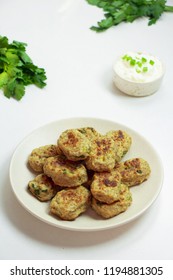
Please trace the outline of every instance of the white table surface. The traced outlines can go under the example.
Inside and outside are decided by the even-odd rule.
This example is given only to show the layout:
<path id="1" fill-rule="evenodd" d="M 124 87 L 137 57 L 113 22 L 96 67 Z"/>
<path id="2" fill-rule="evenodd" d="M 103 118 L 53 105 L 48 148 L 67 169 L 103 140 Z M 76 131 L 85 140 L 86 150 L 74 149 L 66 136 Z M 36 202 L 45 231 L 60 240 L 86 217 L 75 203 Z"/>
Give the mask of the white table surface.
<path id="1" fill-rule="evenodd" d="M 172 147 L 173 139 L 173 95 L 172 91 L 173 73 L 173 41 L 172 36 L 173 14 L 165 13 L 155 25 L 149 27 L 146 19 L 140 19 L 131 24 L 123 23 L 102 33 L 98 34 L 88 28 L 102 18 L 102 11 L 89 5 L 83 0 L 71 1 L 69 6 L 62 6 L 62 1 L 52 0 L 31 0 L 27 1 L 17 0 L 2 0 L 0 6 L 0 17 L 1 35 L 6 36 L 11 39 L 28 43 L 27 52 L 32 58 L 35 64 L 46 69 L 47 77 L 47 86 L 41 90 L 34 86 L 27 87 L 25 96 L 20 102 L 6 98 L 0 92 L 0 222 L 0 259 L 8 260 L 13 259 L 82 259 L 172 259 L 173 255 L 173 188 L 172 165 L 173 151 Z M 118 228 L 99 232 L 77 232 L 60 229 L 47 224 L 34 217 L 19 204 L 11 189 L 9 178 L 9 166 L 12 155 L 19 142 L 32 131 L 45 124 L 60 119 L 72 117 L 92 117 L 103 118 L 121 123 L 139 132 L 154 145 L 162 160 L 164 168 L 164 180 L 162 190 L 157 200 L 140 218 L 128 224 Z M 121 93 L 112 85 L 112 66 L 116 58 L 122 53 L 129 50 L 144 51 L 158 56 L 166 65 L 166 72 L 163 83 L 159 91 L 151 96 L 142 98 L 132 98 Z"/>

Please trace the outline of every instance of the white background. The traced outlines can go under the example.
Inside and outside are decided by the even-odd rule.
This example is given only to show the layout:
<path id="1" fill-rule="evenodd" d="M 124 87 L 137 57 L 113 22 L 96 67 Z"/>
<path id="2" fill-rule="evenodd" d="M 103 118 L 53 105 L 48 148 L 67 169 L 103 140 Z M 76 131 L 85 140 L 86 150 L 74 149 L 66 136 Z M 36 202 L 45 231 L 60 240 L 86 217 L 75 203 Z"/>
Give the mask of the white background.
<path id="1" fill-rule="evenodd" d="M 172 86 L 173 76 L 173 41 L 172 36 L 173 14 L 165 13 L 155 25 L 149 27 L 147 19 L 140 19 L 131 24 L 123 23 L 102 33 L 98 34 L 88 28 L 102 18 L 102 11 L 89 5 L 83 0 L 70 1 L 70 5 L 63 10 L 64 1 L 52 0 L 31 0 L 27 1 L 19 0 L 1 0 L 0 11 L 0 35 L 8 37 L 10 41 L 15 40 L 28 43 L 27 52 L 35 64 L 46 69 L 47 75 L 47 86 L 41 90 L 33 86 L 27 87 L 25 97 L 19 102 L 4 97 L 1 91 L 0 96 L 0 222 L 0 259 L 92 259 L 172 259 L 173 255 L 173 208 L 172 163 L 173 151 L 172 147 L 173 139 L 173 112 L 172 108 L 173 100 Z M 122 227 L 105 231 L 88 233 L 66 231 L 48 225 L 35 218 L 22 207 L 15 198 L 11 188 L 8 175 L 10 160 L 17 145 L 23 138 L 33 130 L 46 123 L 65 118 L 82 117 L 96 117 L 108 119 L 125 124 L 145 136 L 155 147 L 163 162 L 165 176 L 162 190 L 157 200 L 147 212 L 139 218 L 131 223 Z M 166 64 L 166 72 L 163 83 L 159 91 L 151 96 L 143 98 L 132 98 L 121 93 L 112 85 L 112 66 L 117 57 L 128 50 L 148 52 L 159 57 Z M 168 2 L 173 5 L 173 0 Z"/>

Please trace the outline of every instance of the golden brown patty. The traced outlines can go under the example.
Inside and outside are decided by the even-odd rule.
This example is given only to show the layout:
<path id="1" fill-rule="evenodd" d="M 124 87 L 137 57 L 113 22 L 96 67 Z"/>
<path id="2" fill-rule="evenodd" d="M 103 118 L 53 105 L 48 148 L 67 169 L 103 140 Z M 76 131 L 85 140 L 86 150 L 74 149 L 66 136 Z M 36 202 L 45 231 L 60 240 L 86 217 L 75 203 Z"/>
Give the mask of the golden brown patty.
<path id="1" fill-rule="evenodd" d="M 147 161 L 141 158 L 133 158 L 135 159 L 130 159 L 116 164 L 115 169 L 121 173 L 122 178 L 122 182 L 129 186 L 129 187 L 141 184 L 143 182 L 148 179 L 149 175 L 150 175 L 151 171 L 150 167 Z"/>
<path id="2" fill-rule="evenodd" d="M 47 158 L 53 156 L 55 156 L 57 153 L 57 146 L 55 145 L 47 145 L 34 149 L 31 153 L 31 154 L 28 159 L 28 162 L 30 166 L 34 171 L 38 172 L 42 172 L 43 170 L 43 166 L 46 159 Z"/>
<path id="3" fill-rule="evenodd" d="M 41 201 L 48 201 L 52 199 L 54 197 L 58 190 L 58 186 L 55 186 L 55 185 L 51 179 L 52 178 L 50 178 L 44 174 L 41 174 L 37 176 L 33 180 L 29 181 L 28 185 L 28 189 L 35 197 Z"/>
<path id="4" fill-rule="evenodd" d="M 122 192 L 119 200 L 111 204 L 107 204 L 99 201 L 92 197 L 92 203 L 91 205 L 93 209 L 96 213 L 104 218 L 110 218 L 115 216 L 127 210 L 127 208 L 131 205 L 132 201 L 132 196 L 127 186 L 122 184 L 121 186 L 122 190 Z"/>
<path id="5" fill-rule="evenodd" d="M 87 171 L 84 165 L 80 163 L 75 162 L 71 162 L 64 157 L 66 156 L 59 155 L 55 157 L 51 157 L 46 160 L 43 168 L 44 172 L 47 176 L 51 177 L 55 184 L 59 185 L 60 186 L 69 187 L 78 186 L 82 184 L 88 180 L 87 173 Z"/>
<path id="6" fill-rule="evenodd" d="M 87 210 L 90 205 L 91 201 L 90 200 L 91 198 L 89 190 L 82 186 L 77 186 L 79 187 L 65 189 L 57 193 L 57 194 L 52 200 L 50 204 L 50 209 L 51 213 L 56 215 L 60 218 L 64 220 L 73 220 L 79 216 L 79 215 Z"/>
<path id="7" fill-rule="evenodd" d="M 104 136 L 100 136 L 92 140 L 92 142 L 91 151 L 89 156 L 85 161 L 87 168 L 93 170 L 97 172 L 110 171 L 114 168 L 115 164 L 115 145 L 113 139 L 109 137 Z"/>
<path id="8" fill-rule="evenodd" d="M 75 129 L 71 129 L 64 131 L 60 136 L 58 140 L 58 145 L 60 149 L 63 153 L 69 160 L 76 161 L 83 160 L 87 158 L 90 152 L 91 144 L 90 145 L 90 140 L 82 133 L 79 130 Z"/>
<path id="9" fill-rule="evenodd" d="M 118 200 L 120 198 L 121 190 L 121 177 L 120 173 L 114 170 L 110 172 L 95 173 L 91 186 L 91 192 L 94 197 L 95 198 L 100 201 L 109 204 L 113 203 L 113 202 Z"/>
<path id="10" fill-rule="evenodd" d="M 117 148 L 116 151 L 116 162 L 119 162 L 128 151 L 130 147 L 132 142 L 132 138 L 124 131 L 120 130 L 111 130 L 113 131 L 109 131 L 106 135 L 112 138 L 114 141 Z"/>

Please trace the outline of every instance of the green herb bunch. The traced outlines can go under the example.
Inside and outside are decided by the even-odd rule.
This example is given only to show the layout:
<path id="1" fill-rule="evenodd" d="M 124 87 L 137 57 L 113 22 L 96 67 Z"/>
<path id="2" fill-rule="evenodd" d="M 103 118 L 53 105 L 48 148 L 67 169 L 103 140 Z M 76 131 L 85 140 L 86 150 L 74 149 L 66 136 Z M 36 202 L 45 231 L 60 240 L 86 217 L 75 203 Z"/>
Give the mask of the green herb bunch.
<path id="1" fill-rule="evenodd" d="M 7 37 L 3 36 L 0 36 L 0 89 L 2 89 L 4 94 L 7 98 L 13 97 L 17 100 L 19 100 L 24 96 L 25 92 L 25 86 L 32 84 L 36 85 L 40 88 L 42 88 L 46 85 L 45 81 L 46 79 L 46 75 L 45 70 L 34 65 L 31 59 L 26 52 L 26 48 L 27 44 L 22 42 L 14 41 L 10 44 Z"/>
<path id="2" fill-rule="evenodd" d="M 97 32 L 105 31 L 106 30 L 111 27 L 119 24 L 122 22 L 132 22 L 138 18 L 142 17 L 146 17 L 149 18 L 148 26 L 149 25 L 155 24 L 162 14 L 164 12 L 173 12 L 173 6 L 170 6 L 166 5 L 167 0 L 106 0 L 87 0 L 88 3 L 92 5 L 99 7 L 97 8 L 102 8 L 105 13 L 104 15 L 104 19 L 97 23 L 99 25 L 95 26 L 92 26 L 91 29 Z"/>

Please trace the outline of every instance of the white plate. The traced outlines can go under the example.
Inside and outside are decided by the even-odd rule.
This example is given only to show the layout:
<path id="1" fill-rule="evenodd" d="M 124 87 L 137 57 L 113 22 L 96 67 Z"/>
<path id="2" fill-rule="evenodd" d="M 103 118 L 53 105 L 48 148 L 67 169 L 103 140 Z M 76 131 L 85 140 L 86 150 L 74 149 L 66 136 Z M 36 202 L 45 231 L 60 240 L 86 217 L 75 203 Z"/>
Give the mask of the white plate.
<path id="1" fill-rule="evenodd" d="M 12 157 L 10 167 L 10 179 L 13 190 L 18 200 L 22 205 L 26 209 L 37 218 L 47 223 L 60 228 L 79 231 L 86 231 L 103 230 L 117 227 L 127 223 L 133 220 L 139 216 L 150 207 L 157 197 L 161 189 L 163 178 L 163 168 L 159 156 L 151 144 L 137 132 L 125 126 L 118 123 L 106 120 L 89 118 L 74 118 L 72 119 L 66 119 L 50 123 L 34 131 L 30 134 L 19 144 Z M 90 209 L 84 214 L 83 214 L 74 221 L 63 221 L 53 216 L 49 212 L 49 203 L 40 202 L 28 193 L 27 188 L 28 181 L 36 176 L 27 168 L 27 159 L 32 150 L 37 147 L 48 144 L 55 144 L 61 132 L 67 129 L 72 128 L 86 127 L 87 126 L 92 126 L 100 132 L 105 133 L 110 130 L 114 129 L 115 130 L 119 129 L 124 130 L 131 135 L 133 142 L 129 152 L 125 155 L 124 159 L 129 159 L 135 157 L 141 157 L 148 161 L 152 171 L 149 179 L 142 184 L 131 188 L 133 202 L 126 212 L 107 220 L 101 218 Z"/>

